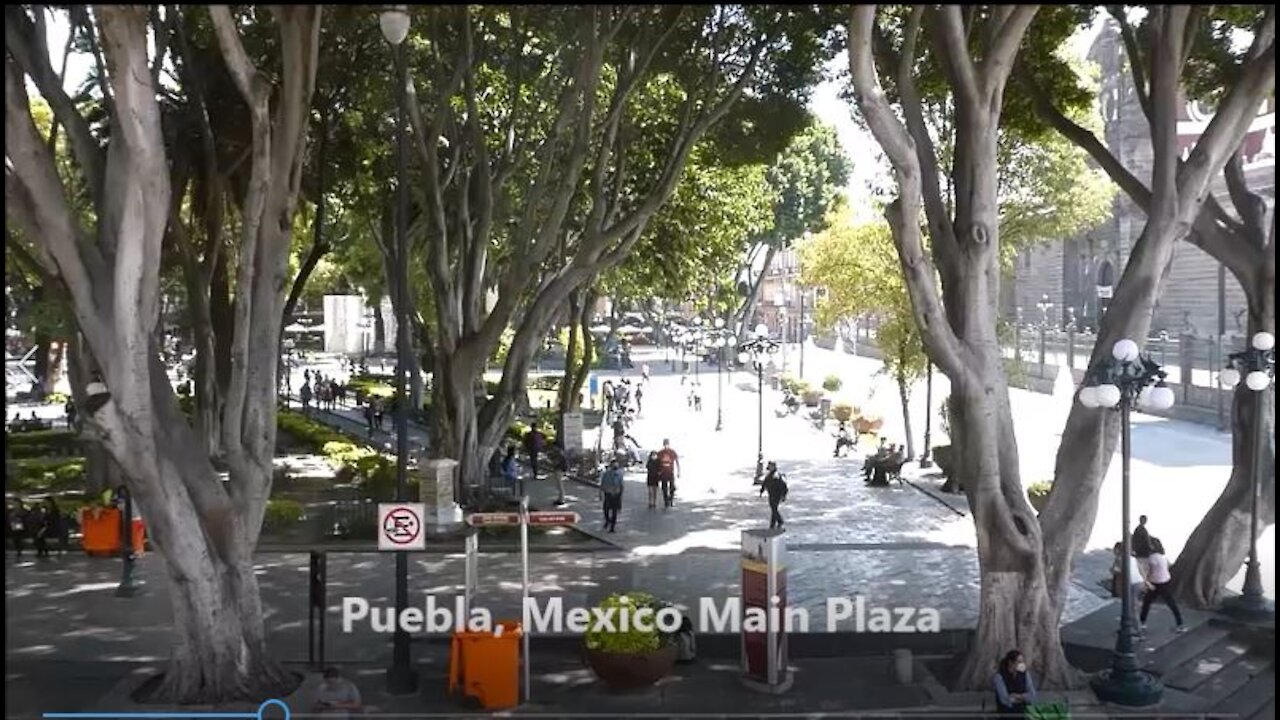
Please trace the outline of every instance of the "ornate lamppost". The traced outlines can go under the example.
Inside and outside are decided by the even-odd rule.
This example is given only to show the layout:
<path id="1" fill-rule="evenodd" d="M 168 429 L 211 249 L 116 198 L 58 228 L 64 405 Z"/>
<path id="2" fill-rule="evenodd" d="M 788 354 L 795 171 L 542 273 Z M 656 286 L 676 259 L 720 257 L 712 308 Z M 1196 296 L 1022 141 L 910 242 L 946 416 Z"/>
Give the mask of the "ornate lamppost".
<path id="1" fill-rule="evenodd" d="M 393 290 L 398 293 L 396 339 L 397 349 L 396 394 L 397 444 L 396 502 L 407 501 L 408 443 L 408 373 L 410 365 L 410 325 L 407 305 L 408 299 L 407 217 L 408 211 L 405 116 L 407 76 L 407 62 L 404 43 L 410 27 L 410 15 L 406 5 L 394 5 L 383 8 L 379 18 L 382 34 L 394 50 L 397 88 L 396 153 L 395 271 L 397 276 Z M 417 690 L 417 676 L 412 667 L 408 633 L 399 627 L 394 631 L 392 664 L 387 671 L 387 690 L 393 694 L 410 694 Z M 395 555 L 395 615 L 400 618 L 408 604 L 408 555 L 398 551 Z"/>
<path id="2" fill-rule="evenodd" d="M 1242 595 L 1222 602 L 1222 611 L 1245 620 L 1274 620 L 1274 603 L 1264 597 L 1257 547 L 1259 531 L 1259 498 L 1263 479 L 1266 473 L 1267 443 L 1266 423 L 1268 399 L 1267 394 L 1273 385 L 1275 365 L 1275 338 L 1271 333 L 1263 331 L 1252 336 L 1249 349 L 1229 355 L 1227 367 L 1220 372 L 1219 379 L 1224 387 L 1236 386 L 1243 378 L 1246 387 L 1254 393 L 1255 409 L 1255 424 L 1253 442 L 1253 466 L 1250 495 L 1250 543 Z"/>
<path id="3" fill-rule="evenodd" d="M 757 376 L 758 392 L 758 447 L 756 469 L 754 483 L 761 484 L 764 472 L 763 451 L 763 374 L 767 358 L 777 353 L 779 349 L 779 343 L 768 338 L 768 327 L 762 323 L 755 328 L 753 339 L 741 345 L 738 357 L 739 362 L 743 364 L 752 363 Z"/>
<path id="4" fill-rule="evenodd" d="M 1049 325 L 1049 314 L 1054 306 L 1047 294 L 1043 294 L 1040 301 L 1037 303 L 1037 307 L 1041 314 L 1041 320 L 1039 330 L 1039 340 L 1040 344 L 1039 355 L 1040 376 L 1043 377 L 1045 368 L 1046 361 L 1047 347 L 1046 336 Z"/>
<path id="5" fill-rule="evenodd" d="M 724 384 L 723 369 L 726 359 L 725 349 L 729 348 L 730 354 L 737 345 L 737 337 L 733 332 L 725 327 L 725 322 L 723 318 L 716 318 L 714 322 L 714 333 L 708 337 L 708 347 L 714 347 L 716 351 L 717 367 L 717 417 L 715 431 L 721 431 L 723 427 L 723 388 Z"/>
<path id="6" fill-rule="evenodd" d="M 1134 649 L 1135 636 L 1133 598 L 1129 589 L 1133 580 L 1131 576 L 1130 487 L 1131 435 L 1130 415 L 1133 408 L 1139 405 L 1158 410 L 1168 409 L 1174 402 L 1174 392 L 1164 384 L 1165 372 L 1154 360 L 1141 354 L 1137 343 L 1127 338 L 1116 342 L 1112 349 L 1112 357 L 1101 360 L 1087 371 L 1084 384 L 1078 394 L 1078 401 L 1086 407 L 1120 411 L 1121 416 L 1122 486 L 1121 512 L 1122 516 L 1122 585 L 1120 629 L 1111 668 L 1096 674 L 1090 683 L 1098 697 L 1106 701 L 1127 706 L 1148 706 L 1160 701 L 1163 690 L 1161 681 L 1140 667 Z"/>

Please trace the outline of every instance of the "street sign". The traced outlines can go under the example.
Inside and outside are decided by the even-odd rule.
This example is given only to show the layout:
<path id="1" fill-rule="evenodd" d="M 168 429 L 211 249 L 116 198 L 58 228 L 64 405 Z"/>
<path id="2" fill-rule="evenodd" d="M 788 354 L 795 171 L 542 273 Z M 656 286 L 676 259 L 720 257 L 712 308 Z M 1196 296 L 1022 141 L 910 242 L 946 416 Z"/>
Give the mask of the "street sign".
<path id="1" fill-rule="evenodd" d="M 488 513 L 473 513 L 467 516 L 467 523 L 473 527 L 492 526 L 516 525 L 520 524 L 520 514 L 517 512 L 492 512 Z"/>
<path id="2" fill-rule="evenodd" d="M 537 511 L 528 513 L 528 521 L 530 525 L 541 526 L 573 525 L 580 521 L 580 517 L 576 512 L 556 511 Z"/>
<path id="3" fill-rule="evenodd" d="M 426 545 L 423 524 L 425 509 L 423 503 L 380 503 L 378 507 L 378 549 L 384 551 L 424 550 Z"/>

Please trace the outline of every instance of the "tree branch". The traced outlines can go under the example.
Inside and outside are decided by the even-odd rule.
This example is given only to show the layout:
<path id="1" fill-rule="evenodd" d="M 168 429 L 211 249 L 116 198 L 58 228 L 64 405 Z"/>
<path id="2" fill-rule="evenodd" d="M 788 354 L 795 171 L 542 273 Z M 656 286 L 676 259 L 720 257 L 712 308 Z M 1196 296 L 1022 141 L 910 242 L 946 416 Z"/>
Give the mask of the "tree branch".
<path id="1" fill-rule="evenodd" d="M 1146 75 L 1146 70 L 1140 47 L 1133 29 L 1127 19 L 1124 6 L 1120 5 L 1107 5 L 1107 10 L 1119 25 L 1138 101 L 1149 123 L 1152 119 L 1152 112 L 1150 90 Z"/>
<path id="2" fill-rule="evenodd" d="M 862 5 L 852 7 L 849 35 L 849 56 L 855 99 L 876 139 L 891 160 L 899 187 L 899 198 L 887 209 L 901 263 L 908 276 L 907 284 L 922 336 L 932 358 L 951 378 L 960 379 L 969 376 L 962 346 L 948 324 L 937 290 L 932 265 L 924 255 L 918 220 L 921 208 L 920 167 L 912 138 L 894 114 L 879 83 L 872 52 L 872 41 L 876 5 Z"/>
<path id="3" fill-rule="evenodd" d="M 972 107 L 981 104 L 981 91 L 984 89 L 979 87 L 976 69 L 968 49 L 966 33 L 960 5 L 942 5 L 934 14 L 940 29 L 937 35 L 939 58 L 951 77 L 954 90 L 959 100 L 967 103 Z"/>
<path id="4" fill-rule="evenodd" d="M 1027 30 L 1038 10 L 1038 5 L 1015 5 L 1004 21 L 999 24 L 999 30 L 981 61 L 982 89 L 989 104 L 998 109 L 1004 86 Z"/>
<path id="5" fill-rule="evenodd" d="M 6 48 L 22 69 L 34 82 L 41 95 L 48 101 L 56 122 L 66 128 L 71 147 L 90 192 L 90 196 L 95 204 L 102 202 L 103 167 L 106 159 L 103 150 L 93 136 L 88 123 L 63 88 L 62 80 L 54 71 L 50 62 L 45 35 L 37 29 L 21 6 L 11 5 L 5 7 L 5 34 Z M 37 5 L 36 14 L 43 13 L 42 9 Z M 102 84 L 106 93 L 105 77 Z"/>

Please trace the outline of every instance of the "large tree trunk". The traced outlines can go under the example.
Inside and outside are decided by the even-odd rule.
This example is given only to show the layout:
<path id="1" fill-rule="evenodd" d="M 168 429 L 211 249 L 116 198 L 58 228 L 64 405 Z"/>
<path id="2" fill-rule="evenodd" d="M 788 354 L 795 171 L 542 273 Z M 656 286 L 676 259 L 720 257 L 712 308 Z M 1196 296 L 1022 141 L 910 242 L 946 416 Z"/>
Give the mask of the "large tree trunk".
<path id="1" fill-rule="evenodd" d="M 1275 419 L 1274 384 L 1266 392 L 1254 392 L 1242 382 L 1235 388 L 1232 412 L 1233 447 L 1233 467 L 1231 476 L 1223 492 L 1189 537 L 1173 569 L 1174 592 L 1179 599 L 1197 608 L 1214 608 L 1221 602 L 1226 584 L 1236 575 L 1247 556 L 1250 544 L 1252 492 L 1255 481 L 1260 483 L 1258 503 L 1260 533 L 1275 522 Z M 1269 263 L 1259 274 L 1259 287 L 1250 288 L 1249 337 L 1262 330 L 1275 335 L 1274 252 Z M 1259 434 L 1258 422 L 1264 423 Z"/>
<path id="2" fill-rule="evenodd" d="M 738 333 L 739 343 L 744 342 L 749 338 L 753 331 L 757 309 L 764 280 L 778 251 L 777 245 L 770 243 L 767 248 L 760 271 L 754 282 L 750 286 L 749 291 L 743 305 Z"/>
<path id="3" fill-rule="evenodd" d="M 999 285 L 999 235 L 997 143 L 1004 85 L 1014 56 L 1037 7 L 1020 5 L 1000 9 L 988 22 L 1000 22 L 1000 33 L 986 32 L 981 64 L 974 62 L 962 11 L 953 5 L 930 11 L 937 28 L 934 51 L 942 56 L 956 107 L 956 135 L 951 175 L 955 196 L 954 213 L 948 208 L 939 190 L 937 153 L 923 120 L 920 101 L 914 86 L 915 50 L 925 9 L 914 10 L 904 30 L 897 77 L 905 126 L 881 89 L 872 51 L 876 20 L 876 6 L 855 6 L 851 12 L 849 51 L 856 100 L 871 131 L 892 162 L 900 195 L 886 210 L 913 309 L 929 358 L 952 380 L 952 432 L 955 472 L 968 497 L 977 531 L 982 610 L 974 638 L 955 683 L 958 688 L 989 689 L 991 675 L 1002 656 L 1015 646 L 1025 653 L 1039 681 L 1046 687 L 1072 686 L 1080 680 L 1066 661 L 1057 631 L 1057 619 L 1046 586 L 1039 525 L 1023 491 L 1008 388 L 996 326 Z M 933 265 L 928 262 L 919 220 L 923 208 L 928 219 Z M 943 280 L 939 298 L 936 276 Z"/>
<path id="4" fill-rule="evenodd" d="M 1232 149 L 1238 147 L 1257 110 L 1259 100 L 1274 84 L 1274 14 L 1270 15 L 1270 31 L 1256 33 L 1246 65 L 1217 108 L 1215 116 L 1185 158 L 1177 141 L 1176 114 L 1182 99 L 1181 83 L 1183 66 L 1189 53 L 1187 29 L 1192 13 L 1187 6 L 1159 6 L 1152 11 L 1148 75 L 1150 88 L 1137 87 L 1150 125 L 1154 156 L 1149 189 L 1103 148 L 1091 134 L 1066 121 L 1041 98 L 1037 103 L 1061 131 L 1088 151 L 1148 214 L 1147 223 L 1132 250 L 1114 297 L 1100 323 L 1099 335 L 1089 362 L 1091 367 L 1109 354 L 1116 340 L 1129 337 L 1141 345 L 1148 336 L 1152 315 L 1177 242 L 1187 237 L 1205 205 L 1210 181 L 1226 165 Z M 1114 413 L 1073 403 L 1063 432 L 1055 468 L 1055 481 L 1040 519 L 1046 535 L 1046 559 L 1055 608 L 1059 613 L 1066 602 L 1072 563 L 1092 531 L 1099 502 L 1098 494 L 1118 443 L 1119 420 Z M 1141 66 L 1141 58 L 1130 57 L 1131 64 Z"/>
<path id="5" fill-rule="evenodd" d="M 558 393 L 558 406 L 561 414 L 574 411 L 578 405 L 578 396 L 573 389 L 574 381 L 577 375 L 579 350 L 579 331 L 577 319 L 581 312 L 581 292 L 573 292 L 569 298 L 569 303 L 568 337 L 566 345 L 564 369 L 561 380 Z"/>
<path id="6" fill-rule="evenodd" d="M 583 389 L 589 377 L 595 353 L 595 340 L 590 330 L 591 310 L 598 296 L 594 291 L 587 291 L 585 299 L 579 315 L 571 320 L 580 336 L 582 343 L 581 361 L 571 382 L 571 392 L 575 403 L 581 398 Z"/>

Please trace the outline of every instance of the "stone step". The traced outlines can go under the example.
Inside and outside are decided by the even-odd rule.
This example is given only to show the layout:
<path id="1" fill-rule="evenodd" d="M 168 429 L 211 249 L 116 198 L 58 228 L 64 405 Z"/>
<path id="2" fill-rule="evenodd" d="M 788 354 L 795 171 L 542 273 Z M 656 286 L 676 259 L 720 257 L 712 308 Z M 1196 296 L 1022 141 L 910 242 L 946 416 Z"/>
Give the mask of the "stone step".
<path id="1" fill-rule="evenodd" d="M 1262 672 L 1270 665 L 1270 661 L 1252 654 L 1245 654 L 1213 675 L 1197 689 L 1197 694 L 1204 698 L 1207 706 L 1211 707 L 1223 701 L 1246 684 L 1255 676 Z"/>
<path id="2" fill-rule="evenodd" d="M 1253 660 L 1261 667 L 1243 684 L 1238 686 L 1232 692 L 1219 696 L 1209 695 L 1211 713 L 1215 715 L 1248 717 L 1254 714 L 1269 702 L 1274 702 L 1276 681 L 1274 664 L 1258 656 L 1250 654 L 1212 678 L 1203 688 L 1207 689 L 1219 680 L 1219 676 L 1225 676 L 1239 666 L 1244 666 Z M 1220 688 L 1225 688 L 1225 682 Z"/>
<path id="3" fill-rule="evenodd" d="M 1140 657 L 1148 670 L 1167 675 L 1184 663 L 1207 650 L 1230 635 L 1230 630 L 1205 624 L 1183 634 L 1175 636 L 1173 640 Z"/>
<path id="4" fill-rule="evenodd" d="M 1276 704 L 1274 696 L 1259 710 L 1250 716 L 1245 720 L 1274 720 L 1276 717 Z"/>
<path id="5" fill-rule="evenodd" d="M 1215 643 L 1203 652 L 1182 663 L 1163 675 L 1163 681 L 1166 686 L 1188 691 L 1198 691 L 1198 687 L 1246 653 L 1249 648 L 1244 642 L 1227 636 Z"/>

